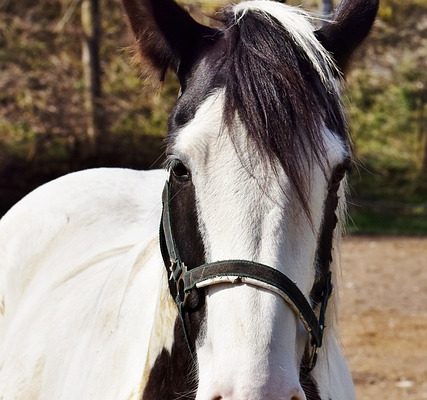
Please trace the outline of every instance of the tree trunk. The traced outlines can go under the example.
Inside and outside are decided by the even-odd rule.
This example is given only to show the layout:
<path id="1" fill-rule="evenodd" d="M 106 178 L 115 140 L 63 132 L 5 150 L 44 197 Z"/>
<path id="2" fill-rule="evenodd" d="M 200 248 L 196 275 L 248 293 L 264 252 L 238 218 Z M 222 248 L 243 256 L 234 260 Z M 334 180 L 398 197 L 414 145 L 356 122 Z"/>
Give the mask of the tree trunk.
<path id="1" fill-rule="evenodd" d="M 421 108 L 419 125 L 420 135 L 421 139 L 424 140 L 423 152 L 423 156 L 421 168 L 418 178 L 418 189 L 423 192 L 427 193 L 427 122 L 424 112 L 425 106 L 421 103 Z"/>
<path id="2" fill-rule="evenodd" d="M 427 180 L 427 134 L 426 137 L 424 139 L 424 150 L 422 166 L 421 171 L 421 176 L 425 179 Z"/>
<path id="3" fill-rule="evenodd" d="M 328 18 L 332 15 L 333 9 L 333 0 L 322 0 L 321 7 L 321 13 L 324 18 Z"/>
<path id="4" fill-rule="evenodd" d="M 87 143 L 84 145 L 88 147 L 85 152 L 89 155 L 93 155 L 96 150 L 97 141 L 103 130 L 103 113 L 101 101 L 102 92 L 101 87 L 101 69 L 99 52 L 100 48 L 101 22 L 99 4 L 99 0 L 82 0 L 81 9 L 81 20 L 83 31 L 82 53 L 83 77 L 85 90 L 84 97 L 84 101 L 87 123 Z"/>

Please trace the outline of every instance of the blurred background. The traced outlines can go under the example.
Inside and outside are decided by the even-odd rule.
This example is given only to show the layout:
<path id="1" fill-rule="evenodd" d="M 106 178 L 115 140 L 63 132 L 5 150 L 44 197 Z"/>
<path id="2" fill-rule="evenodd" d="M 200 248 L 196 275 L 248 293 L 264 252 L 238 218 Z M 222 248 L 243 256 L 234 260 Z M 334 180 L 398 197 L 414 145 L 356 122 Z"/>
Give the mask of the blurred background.
<path id="1" fill-rule="evenodd" d="M 161 164 L 167 116 L 177 94 L 178 86 L 171 73 L 158 92 L 140 80 L 137 63 L 132 62 L 132 41 L 119 0 L 0 0 L 0 210 L 1 214 L 29 191 L 44 182 L 68 172 L 94 166 L 116 166 L 138 168 L 149 168 Z M 370 38 L 354 58 L 353 67 L 348 75 L 345 95 L 355 147 L 356 166 L 351 178 L 351 210 L 350 231 L 357 233 L 391 233 L 426 234 L 427 228 L 427 0 L 381 0 L 380 15 Z M 202 15 L 214 15 L 223 0 L 184 2 L 194 15 L 208 23 L 209 19 Z M 301 5 L 313 12 L 328 12 L 333 0 L 297 0 L 288 3 Z"/>
<path id="2" fill-rule="evenodd" d="M 357 387 L 359 399 L 427 399 L 427 244 L 427 0 L 381 0 L 379 15 L 371 36 L 354 57 L 352 68 L 346 78 L 345 98 L 354 142 L 356 164 L 350 179 L 351 188 L 349 230 L 353 235 L 343 244 L 343 302 L 342 311 L 343 341 Z M 0 215 L 38 185 L 69 172 L 96 166 L 115 166 L 141 169 L 161 166 L 168 114 L 177 95 L 178 85 L 171 73 L 157 92 L 142 80 L 132 49 L 133 41 L 119 0 L 0 0 Z M 224 1 L 181 1 L 196 17 L 206 24 Z M 289 0 L 289 4 L 300 5 L 316 14 L 329 13 L 338 0 Z"/>

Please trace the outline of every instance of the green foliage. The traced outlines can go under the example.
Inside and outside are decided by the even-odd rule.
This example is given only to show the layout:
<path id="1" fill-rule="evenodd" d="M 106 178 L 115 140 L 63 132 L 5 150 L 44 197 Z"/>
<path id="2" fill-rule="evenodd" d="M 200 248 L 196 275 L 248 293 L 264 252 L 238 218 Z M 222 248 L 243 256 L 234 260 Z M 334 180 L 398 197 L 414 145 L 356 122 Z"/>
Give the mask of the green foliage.
<path id="1" fill-rule="evenodd" d="M 380 18 L 370 38 L 369 42 L 355 58 L 355 66 L 348 81 L 348 108 L 355 145 L 355 149 L 360 165 L 352 180 L 355 196 L 365 200 L 383 200 L 416 204 L 426 204 L 427 192 L 421 182 L 427 181 L 426 171 L 423 170 L 424 144 L 427 139 L 427 50 L 425 39 L 427 35 L 427 1 L 419 0 L 402 2 L 395 0 L 382 0 L 380 10 Z"/>
<path id="2" fill-rule="evenodd" d="M 358 210 L 359 211 L 353 210 L 350 221 L 348 225 L 348 231 L 352 234 L 388 235 L 412 235 L 423 236 L 427 235 L 427 214 L 423 213 L 404 214 L 398 211 L 394 212 L 377 210 L 378 211 L 368 210 L 364 211 Z"/>
<path id="3" fill-rule="evenodd" d="M 402 78 L 402 71 L 396 71 L 394 76 L 400 84 L 393 82 L 386 82 L 382 79 L 377 81 L 365 71 L 359 70 L 354 76 L 349 88 L 350 101 L 348 105 L 349 112 L 355 144 L 356 157 L 361 160 L 363 166 L 372 172 L 381 174 L 385 176 L 390 173 L 399 175 L 409 180 L 413 180 L 417 177 L 422 155 L 421 150 L 417 116 L 419 112 L 418 107 L 413 104 L 413 98 L 410 94 L 410 84 Z"/>

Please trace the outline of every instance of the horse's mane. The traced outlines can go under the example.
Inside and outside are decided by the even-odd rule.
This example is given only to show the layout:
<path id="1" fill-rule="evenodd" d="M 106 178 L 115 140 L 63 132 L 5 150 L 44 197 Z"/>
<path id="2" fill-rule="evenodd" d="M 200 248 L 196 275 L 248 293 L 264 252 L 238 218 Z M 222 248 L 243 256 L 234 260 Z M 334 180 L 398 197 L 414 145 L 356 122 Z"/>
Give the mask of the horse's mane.
<path id="1" fill-rule="evenodd" d="M 314 160 L 324 167 L 327 161 L 324 134 L 325 127 L 340 136 L 344 143 L 348 143 L 347 128 L 339 93 L 340 75 L 330 55 L 322 46 L 315 36 L 315 29 L 306 13 L 297 8 L 266 1 L 252 1 L 242 3 L 224 11 L 225 34 L 227 46 L 222 71 L 225 77 L 225 125 L 230 128 L 235 122 L 237 113 L 239 122 L 245 127 L 248 137 L 259 151 L 260 157 L 266 164 L 274 166 L 279 163 L 288 177 L 305 211 L 309 215 L 307 200 L 307 178 Z M 233 134 L 237 129 L 228 129 L 233 139 Z"/>

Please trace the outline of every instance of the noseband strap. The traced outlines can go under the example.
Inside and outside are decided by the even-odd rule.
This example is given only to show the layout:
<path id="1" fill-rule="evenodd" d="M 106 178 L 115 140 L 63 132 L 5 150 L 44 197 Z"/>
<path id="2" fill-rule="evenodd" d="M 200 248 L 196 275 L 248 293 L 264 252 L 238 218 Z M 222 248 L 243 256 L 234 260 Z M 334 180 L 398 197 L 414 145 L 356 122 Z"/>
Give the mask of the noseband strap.
<path id="1" fill-rule="evenodd" d="M 188 300 L 191 293 L 198 292 L 198 296 L 202 296 L 201 289 L 218 284 L 246 284 L 278 294 L 296 314 L 309 334 L 311 339 L 308 343 L 308 348 L 304 360 L 304 372 L 309 373 L 316 365 L 318 349 L 322 346 L 326 309 L 332 290 L 330 266 L 331 258 L 332 238 L 337 219 L 335 213 L 338 200 L 337 192 L 341 181 L 344 176 L 346 169 L 341 166 L 335 170 L 328 188 L 328 194 L 325 207 L 331 203 L 333 210 L 327 210 L 324 219 L 333 219 L 332 223 L 325 220 L 328 232 L 326 236 L 330 239 L 330 248 L 326 250 L 327 256 L 325 265 L 321 265 L 322 278 L 312 290 L 315 302 L 314 308 L 309 302 L 294 282 L 281 272 L 266 265 L 246 260 L 229 260 L 207 263 L 195 268 L 188 269 L 181 258 L 173 234 L 170 205 L 171 201 L 170 179 L 165 185 L 163 193 L 163 205 L 162 220 L 160 226 L 160 245 L 165 265 L 169 274 L 169 285 L 172 296 L 176 302 L 183 325 L 184 334 L 191 353 L 194 353 L 194 349 L 190 342 L 187 323 L 186 314 L 191 313 Z M 314 311 L 319 305 L 318 318 Z M 325 236 L 325 227 L 320 237 Z"/>
<path id="2" fill-rule="evenodd" d="M 177 293 L 180 295 L 177 301 L 182 302 L 186 307 L 186 298 L 191 291 L 217 284 L 238 284 L 243 283 L 276 293 L 289 305 L 300 319 L 306 329 L 310 333 L 312 340 L 312 344 L 317 347 L 321 347 L 322 341 L 323 326 L 319 325 L 319 322 L 310 305 L 295 283 L 282 273 L 266 265 L 244 260 L 228 260 L 205 264 L 192 270 L 187 270 L 184 265 L 181 275 L 177 283 L 184 289 Z"/>

